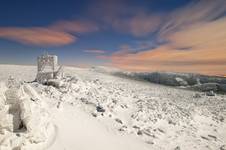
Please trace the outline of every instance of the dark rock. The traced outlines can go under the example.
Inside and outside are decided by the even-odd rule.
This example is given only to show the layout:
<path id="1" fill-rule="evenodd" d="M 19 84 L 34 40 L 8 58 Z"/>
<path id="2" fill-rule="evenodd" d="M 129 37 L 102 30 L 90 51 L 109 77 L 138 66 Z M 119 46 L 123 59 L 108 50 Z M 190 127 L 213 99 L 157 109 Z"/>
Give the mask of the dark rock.
<path id="1" fill-rule="evenodd" d="M 140 129 L 140 127 L 135 125 L 132 127 L 135 129 Z"/>
<path id="2" fill-rule="evenodd" d="M 202 139 L 209 140 L 207 137 L 203 136 L 201 136 Z"/>
<path id="3" fill-rule="evenodd" d="M 126 131 L 127 127 L 128 126 L 123 125 L 125 126 L 123 126 L 119 129 L 117 130 L 122 131 Z"/>
<path id="4" fill-rule="evenodd" d="M 146 141 L 147 144 L 149 144 L 153 145 L 155 143 L 151 141 Z"/>
<path id="5" fill-rule="evenodd" d="M 97 106 L 96 108 L 97 112 L 105 112 L 105 109 L 101 106 Z"/>
<path id="6" fill-rule="evenodd" d="M 96 113 L 92 113 L 93 118 L 94 117 L 97 117 L 97 114 Z"/>
<path id="7" fill-rule="evenodd" d="M 160 119 L 162 119 L 162 115 L 160 114 L 159 114 L 156 116 Z"/>
<path id="8" fill-rule="evenodd" d="M 169 122 L 167 123 L 174 125 L 176 125 L 175 121 L 174 123 L 171 119 L 167 121 Z"/>
<path id="9" fill-rule="evenodd" d="M 213 135 L 208 135 L 208 137 L 213 138 L 216 142 L 217 138 L 217 137 Z"/>
<path id="10" fill-rule="evenodd" d="M 122 132 L 126 130 L 123 128 L 120 128 L 117 130 Z"/>
<path id="11" fill-rule="evenodd" d="M 219 119 L 222 123 L 224 121 L 224 117 L 222 116 L 221 115 Z"/>
<path id="12" fill-rule="evenodd" d="M 222 145 L 220 148 L 220 150 L 226 150 L 226 145 Z"/>
<path id="13" fill-rule="evenodd" d="M 195 98 L 201 98 L 202 97 L 200 93 L 194 93 L 196 94 L 192 97 Z"/>
<path id="14" fill-rule="evenodd" d="M 61 104 L 61 102 L 58 102 L 57 104 L 57 108 L 60 108 Z"/>
<path id="15" fill-rule="evenodd" d="M 111 101 L 115 104 L 117 104 L 117 100 L 116 101 L 115 99 Z"/>
<path id="16" fill-rule="evenodd" d="M 158 128 L 158 131 L 162 133 L 165 133 L 162 129 Z"/>
<path id="17" fill-rule="evenodd" d="M 148 136 L 152 136 L 153 138 L 153 135 L 149 132 L 151 131 L 145 130 L 144 129 L 143 133 Z"/>
<path id="18" fill-rule="evenodd" d="M 137 135 L 142 135 L 143 134 L 141 130 L 140 129 L 137 133 Z"/>
<path id="19" fill-rule="evenodd" d="M 180 146 L 176 146 L 178 147 L 174 148 L 174 150 L 181 150 Z"/>
<path id="20" fill-rule="evenodd" d="M 121 124 L 123 124 L 123 123 L 120 119 L 116 118 L 115 121 Z"/>

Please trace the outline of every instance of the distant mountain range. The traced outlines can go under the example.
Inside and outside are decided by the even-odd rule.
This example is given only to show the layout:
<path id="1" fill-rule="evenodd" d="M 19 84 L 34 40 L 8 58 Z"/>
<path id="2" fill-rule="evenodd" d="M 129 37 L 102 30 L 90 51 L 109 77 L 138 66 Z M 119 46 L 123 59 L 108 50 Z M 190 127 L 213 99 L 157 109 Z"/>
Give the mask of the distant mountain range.
<path id="1" fill-rule="evenodd" d="M 91 69 L 94 69 L 95 71 L 109 73 L 114 75 L 133 79 L 147 81 L 153 83 L 165 85 L 170 86 L 182 86 L 186 88 L 203 91 L 207 91 L 224 92 L 226 93 L 226 76 L 212 76 L 199 74 L 191 73 L 186 73 L 166 72 L 148 72 L 144 73 L 134 72 L 128 72 L 113 68 L 113 69 L 106 67 L 95 67 Z"/>

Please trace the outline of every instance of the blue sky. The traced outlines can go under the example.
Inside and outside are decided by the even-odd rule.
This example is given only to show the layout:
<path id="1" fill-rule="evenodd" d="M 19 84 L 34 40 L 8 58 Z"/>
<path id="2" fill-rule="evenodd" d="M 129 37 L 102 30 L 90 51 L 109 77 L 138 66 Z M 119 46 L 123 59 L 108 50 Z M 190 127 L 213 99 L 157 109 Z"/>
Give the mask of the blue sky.
<path id="1" fill-rule="evenodd" d="M 226 4 L 224 0 L 218 0 L 214 1 L 208 0 L 142 0 L 57 0 L 22 0 L 18 1 L 10 0 L 2 0 L 0 7 L 0 63 L 23 64 L 35 64 L 36 57 L 46 51 L 58 55 L 61 63 L 67 65 L 77 65 L 81 66 L 100 65 L 107 65 L 133 71 L 157 71 L 155 70 L 165 71 L 198 72 L 208 74 L 226 74 L 224 70 L 226 64 L 222 57 L 222 53 L 225 52 L 224 37 L 224 31 L 220 32 L 221 28 L 225 21 Z M 199 45 L 194 41 L 192 36 L 184 32 L 188 30 L 195 33 L 200 31 L 199 35 L 205 35 L 195 40 L 200 40 Z M 215 54 L 206 61 L 198 56 L 204 51 L 212 55 L 213 49 Z M 200 27 L 205 25 L 208 30 L 210 28 L 209 34 L 215 38 L 206 39 L 206 32 Z M 206 41 L 216 41 L 221 45 L 216 47 L 211 47 L 214 43 L 207 47 Z M 210 71 L 206 70 L 209 67 L 215 67 Z M 185 37 L 182 41 L 181 37 Z M 181 51 L 185 51 L 182 55 Z M 193 53 L 186 51 L 192 51 Z"/>

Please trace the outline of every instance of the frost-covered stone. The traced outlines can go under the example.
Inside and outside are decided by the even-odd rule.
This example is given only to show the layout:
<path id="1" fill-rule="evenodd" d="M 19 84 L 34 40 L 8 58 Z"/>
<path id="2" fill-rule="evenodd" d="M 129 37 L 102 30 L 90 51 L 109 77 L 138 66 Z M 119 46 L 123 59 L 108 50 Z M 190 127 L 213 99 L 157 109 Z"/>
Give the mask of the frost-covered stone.
<path id="1" fill-rule="evenodd" d="M 9 107 L 7 104 L 5 107 L 0 110 L 0 133 L 4 131 L 3 130 L 13 131 L 13 115 L 8 113 L 9 111 Z"/>
<path id="2" fill-rule="evenodd" d="M 213 91 L 209 91 L 205 93 L 207 94 L 205 95 L 210 96 L 215 96 L 215 93 Z"/>
<path id="3" fill-rule="evenodd" d="M 16 82 L 12 86 L 13 81 L 11 77 L 7 87 L 3 93 L 1 88 L 0 91 L 0 103 L 1 107 L 0 112 L 0 140 L 1 144 L 0 146 L 0 150 L 9 148 L 14 149 L 18 148 L 20 149 L 29 150 L 29 148 L 25 148 L 29 145 L 34 144 L 44 143 L 48 139 L 49 135 L 49 131 L 50 124 L 49 115 L 47 111 L 48 109 L 35 90 L 29 85 Z M 19 137 L 17 134 L 18 130 L 20 132 Z M 31 100 L 35 99 L 36 101 Z"/>
<path id="4" fill-rule="evenodd" d="M 180 86 L 187 86 L 188 85 L 187 81 L 184 80 L 184 79 L 177 77 L 175 78 L 177 82 L 178 82 Z"/>

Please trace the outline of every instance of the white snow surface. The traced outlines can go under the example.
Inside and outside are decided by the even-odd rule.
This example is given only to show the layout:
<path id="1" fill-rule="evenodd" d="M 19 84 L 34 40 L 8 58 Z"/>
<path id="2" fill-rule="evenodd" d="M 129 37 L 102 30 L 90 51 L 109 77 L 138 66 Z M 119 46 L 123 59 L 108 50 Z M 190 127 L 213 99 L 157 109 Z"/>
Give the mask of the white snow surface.
<path id="1" fill-rule="evenodd" d="M 35 82 L 27 82 L 35 79 L 36 73 L 36 66 L 0 65 L 0 66 L 0 150 L 46 150 L 133 150 L 187 150 L 194 149 L 201 150 L 218 149 L 222 150 L 226 149 L 226 95 L 207 96 L 203 93 L 175 88 L 139 81 L 117 77 L 103 72 L 104 66 L 100 70 L 96 69 L 65 67 L 65 74 L 64 85 L 59 88 L 39 84 Z M 27 130 L 18 132 L 12 131 L 12 117 L 8 110 L 12 102 L 8 105 L 6 99 L 14 95 L 6 85 L 9 75 L 21 80 L 21 90 L 16 90 L 20 95 L 12 100 L 20 101 L 20 107 L 22 112 L 20 116 L 25 122 Z M 107 73 L 112 70 L 108 67 Z M 42 137 L 40 133 L 44 134 Z"/>

